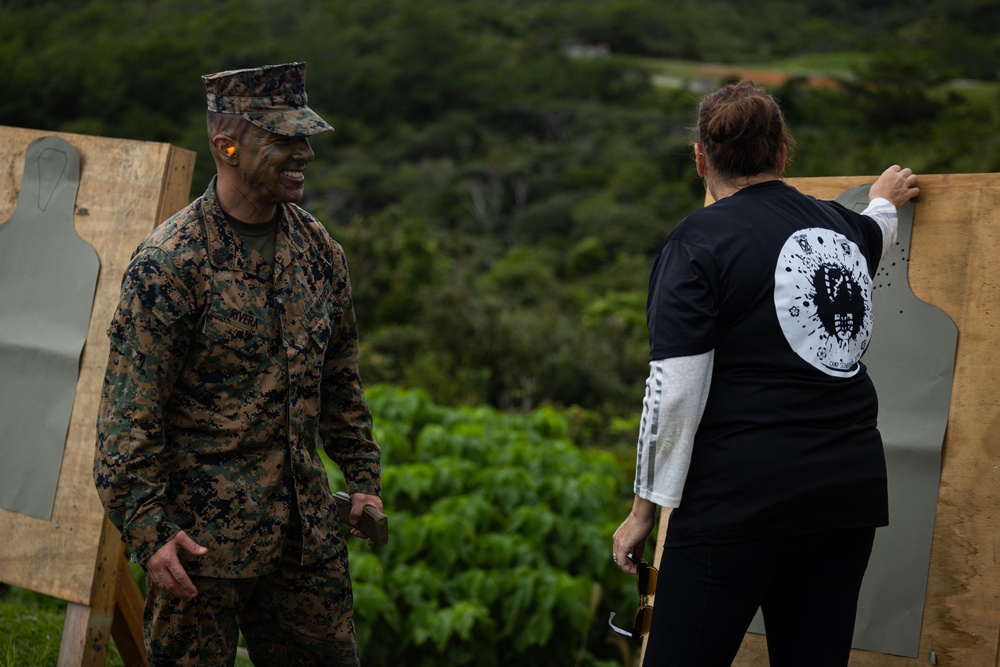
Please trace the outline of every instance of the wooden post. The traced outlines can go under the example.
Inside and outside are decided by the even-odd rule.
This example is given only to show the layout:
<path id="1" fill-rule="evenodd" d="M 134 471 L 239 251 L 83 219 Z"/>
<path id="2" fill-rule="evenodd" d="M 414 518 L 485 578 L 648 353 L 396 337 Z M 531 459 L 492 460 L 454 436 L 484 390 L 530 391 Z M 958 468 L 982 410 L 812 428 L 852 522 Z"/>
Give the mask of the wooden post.
<path id="1" fill-rule="evenodd" d="M 0 224 L 10 218 L 16 206 L 26 149 L 33 140 L 46 136 L 60 136 L 80 153 L 81 167 L 74 217 L 76 232 L 95 248 L 101 264 L 87 339 L 81 359 L 80 372 L 52 516 L 50 522 L 0 508 L 0 581 L 66 600 L 68 605 L 58 665 L 69 667 L 103 665 L 112 636 L 127 665 L 147 665 L 141 630 L 142 597 L 126 560 L 118 532 L 106 518 L 92 481 L 97 409 L 109 347 L 105 332 L 117 304 L 122 275 L 135 248 L 154 227 L 188 203 L 195 153 L 166 144 L 113 139 L 0 126 L 0 165 L 10 165 L 0 173 Z"/>
<path id="2" fill-rule="evenodd" d="M 111 632 L 120 655 L 126 667 L 148 666 L 149 662 L 144 647 L 142 619 L 143 615 L 144 599 L 127 560 L 123 553 L 119 561 L 116 590 L 114 615 Z"/>
<path id="3" fill-rule="evenodd" d="M 124 559 L 124 546 L 118 537 L 118 530 L 105 518 L 103 522 L 98 558 L 94 574 L 90 604 L 86 605 L 75 602 L 68 603 L 59 656 L 58 667 L 96 667 L 104 664 L 110 640 L 119 575 L 121 571 L 120 564 Z"/>

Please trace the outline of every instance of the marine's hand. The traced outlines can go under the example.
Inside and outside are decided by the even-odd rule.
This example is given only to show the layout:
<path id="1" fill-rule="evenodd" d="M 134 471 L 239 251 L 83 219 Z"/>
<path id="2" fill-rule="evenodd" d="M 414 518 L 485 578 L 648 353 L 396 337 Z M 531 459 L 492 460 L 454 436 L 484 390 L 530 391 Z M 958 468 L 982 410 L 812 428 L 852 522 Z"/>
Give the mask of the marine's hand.
<path id="1" fill-rule="evenodd" d="M 367 538 L 367 535 L 356 527 L 360 520 L 365 506 L 370 505 L 374 507 L 380 512 L 384 512 L 382 501 L 380 497 L 375 495 L 360 493 L 354 493 L 350 495 L 352 503 L 350 522 L 352 526 L 351 533 L 354 537 Z M 370 539 L 368 541 L 370 546 L 376 546 L 374 540 Z"/>
<path id="2" fill-rule="evenodd" d="M 919 189 L 917 185 L 917 176 L 908 168 L 902 168 L 898 165 L 893 165 L 884 171 L 869 190 L 869 200 L 879 197 L 889 200 L 897 209 L 910 200 L 919 195 Z"/>
<path id="3" fill-rule="evenodd" d="M 613 538 L 613 558 L 625 573 L 633 574 L 637 573 L 637 566 L 627 556 L 632 553 L 637 562 L 642 556 L 646 539 L 652 531 L 655 515 L 655 504 L 636 496 L 632 511 L 615 532 Z"/>
<path id="4" fill-rule="evenodd" d="M 147 582 L 173 596 L 188 600 L 193 598 L 199 593 L 185 571 L 178 555 L 181 550 L 198 557 L 207 553 L 207 549 L 193 541 L 184 531 L 180 531 L 149 558 L 146 563 Z"/>

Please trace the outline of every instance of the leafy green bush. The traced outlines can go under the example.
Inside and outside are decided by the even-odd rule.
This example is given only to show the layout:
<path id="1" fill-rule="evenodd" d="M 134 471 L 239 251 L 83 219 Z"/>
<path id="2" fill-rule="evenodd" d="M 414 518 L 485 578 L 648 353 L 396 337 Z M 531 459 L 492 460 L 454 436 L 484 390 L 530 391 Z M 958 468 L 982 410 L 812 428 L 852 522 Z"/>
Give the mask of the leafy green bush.
<path id="1" fill-rule="evenodd" d="M 364 665 L 425 665 L 508 665 L 556 667 L 560 665 L 618 665 L 604 622 L 612 608 L 624 614 L 635 603 L 633 583 L 613 566 L 608 556 L 611 535 L 628 508 L 617 463 L 607 451 L 582 450 L 567 440 L 566 418 L 551 409 L 539 409 L 526 416 L 509 415 L 489 408 L 445 408 L 433 405 L 424 393 L 379 386 L 367 390 L 378 438 L 383 449 L 383 500 L 390 519 L 390 544 L 374 550 L 359 540 L 350 540 L 358 639 Z"/>

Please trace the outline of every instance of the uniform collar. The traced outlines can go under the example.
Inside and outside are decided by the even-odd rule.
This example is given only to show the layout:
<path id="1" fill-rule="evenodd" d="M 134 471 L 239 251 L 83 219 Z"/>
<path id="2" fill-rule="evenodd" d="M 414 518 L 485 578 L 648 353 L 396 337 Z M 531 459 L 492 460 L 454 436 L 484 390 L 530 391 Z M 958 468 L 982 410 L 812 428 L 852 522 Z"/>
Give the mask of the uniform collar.
<path id="1" fill-rule="evenodd" d="M 265 264 L 251 261 L 250 249 L 239 234 L 231 227 L 218 201 L 216 193 L 216 177 L 213 177 L 203 197 L 202 203 L 207 239 L 208 258 L 214 268 L 224 270 L 233 270 L 260 275 L 266 272 Z M 274 272 L 279 273 L 288 268 L 296 256 L 302 253 L 304 241 L 298 217 L 289 214 L 289 204 L 280 204 L 275 243 L 275 257 Z"/>

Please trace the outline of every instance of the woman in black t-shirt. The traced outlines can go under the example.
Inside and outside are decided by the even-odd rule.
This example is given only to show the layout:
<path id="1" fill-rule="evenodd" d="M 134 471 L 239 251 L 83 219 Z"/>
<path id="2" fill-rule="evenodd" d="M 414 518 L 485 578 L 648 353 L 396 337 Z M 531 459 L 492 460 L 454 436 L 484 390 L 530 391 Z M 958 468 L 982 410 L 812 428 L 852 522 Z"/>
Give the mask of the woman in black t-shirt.
<path id="1" fill-rule="evenodd" d="M 777 103 L 767 92 L 743 81 L 706 96 L 699 105 L 694 151 L 697 171 L 716 203 L 689 215 L 669 236 L 651 270 L 647 309 L 651 353 L 639 438 L 634 507 L 614 535 L 614 561 L 631 574 L 653 527 L 656 505 L 671 508 L 644 666 L 724 667 L 731 664 L 757 608 L 763 611 L 771 666 L 844 666 L 848 662 L 858 595 L 877 526 L 887 525 L 886 475 L 874 387 L 860 359 L 872 335 L 871 277 L 896 238 L 896 208 L 919 194 L 914 173 L 893 165 L 870 188 L 870 206 L 860 215 L 838 204 L 807 197 L 780 180 L 794 144 Z"/>

